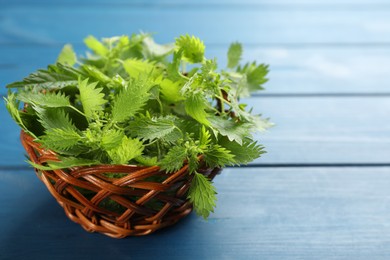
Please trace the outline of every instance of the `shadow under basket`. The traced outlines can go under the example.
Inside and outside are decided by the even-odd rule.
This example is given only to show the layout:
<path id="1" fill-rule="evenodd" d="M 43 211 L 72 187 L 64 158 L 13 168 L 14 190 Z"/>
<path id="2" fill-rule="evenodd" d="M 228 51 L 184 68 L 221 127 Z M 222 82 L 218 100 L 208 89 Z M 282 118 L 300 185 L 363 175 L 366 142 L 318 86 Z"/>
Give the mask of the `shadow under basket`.
<path id="1" fill-rule="evenodd" d="M 192 211 L 192 205 L 187 199 L 187 195 L 193 176 L 189 174 L 188 165 L 184 165 L 181 169 L 173 173 L 165 173 L 157 166 L 150 167 L 131 165 L 99 165 L 88 167 L 84 166 L 55 170 L 35 170 L 38 176 L 65 211 L 66 215 L 73 221 L 79 224 L 88 232 L 98 232 L 114 238 L 123 238 L 129 236 L 147 235 L 159 229 L 172 225 Z M 31 161 L 40 165 L 45 165 L 49 161 L 58 161 L 58 157 L 55 152 L 43 148 L 29 135 L 21 131 L 21 141 Z M 201 168 L 197 171 L 212 180 L 222 170 L 219 168 Z"/>

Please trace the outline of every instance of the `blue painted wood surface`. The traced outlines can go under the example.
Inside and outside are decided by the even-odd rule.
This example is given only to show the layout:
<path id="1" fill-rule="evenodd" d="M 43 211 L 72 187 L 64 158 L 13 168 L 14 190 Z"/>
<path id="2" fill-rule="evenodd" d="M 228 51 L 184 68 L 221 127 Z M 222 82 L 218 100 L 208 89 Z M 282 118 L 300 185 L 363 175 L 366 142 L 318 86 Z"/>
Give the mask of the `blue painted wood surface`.
<path id="1" fill-rule="evenodd" d="M 271 64 L 270 81 L 265 92 L 245 101 L 257 111 L 272 119 L 277 125 L 268 132 L 255 137 L 267 147 L 268 153 L 247 168 L 228 168 L 214 180 L 219 193 L 216 212 L 206 221 L 191 215 L 175 226 L 145 237 L 116 240 L 97 234 L 89 234 L 66 218 L 62 210 L 24 162 L 23 150 L 19 142 L 19 130 L 7 114 L 4 105 L 0 107 L 0 259 L 63 259 L 67 258 L 118 259 L 243 259 L 390 259 L 390 221 L 390 73 L 390 4 L 385 0 L 319 0 L 315 1 L 303 0 L 195 0 L 186 1 L 170 0 L 129 1 L 125 0 L 36 0 L 0 0 L 0 95 L 6 95 L 5 85 L 53 62 L 64 43 L 72 42 L 79 53 L 84 53 L 82 39 L 89 34 L 108 36 L 142 31 L 157 32 L 156 38 L 160 42 L 166 42 L 183 33 L 195 34 L 206 41 L 208 57 L 216 56 L 221 65 L 226 64 L 226 49 L 231 41 L 239 40 L 245 44 L 244 61 L 254 59 Z"/>
<path id="2" fill-rule="evenodd" d="M 180 34 L 188 33 L 197 35 L 204 40 L 207 45 L 222 45 L 234 41 L 239 40 L 246 44 L 265 44 L 269 45 L 282 43 L 292 45 L 300 43 L 307 43 L 311 44 L 328 43 L 350 44 L 356 42 L 367 44 L 372 43 L 384 43 L 390 41 L 390 35 L 386 27 L 390 11 L 386 9 L 378 9 L 374 11 L 358 10 L 352 13 L 345 10 L 323 10 L 319 8 L 315 10 L 293 10 L 285 9 L 279 10 L 258 8 L 250 9 L 198 8 L 176 8 L 172 6 L 165 8 L 159 8 L 111 6 L 96 7 L 92 5 L 87 5 L 76 8 L 70 5 L 59 8 L 52 6 L 33 6 L 4 7 L 0 11 L 2 19 L 0 29 L 0 44 L 29 44 L 47 45 L 68 42 L 77 43 L 87 35 L 92 34 L 98 37 L 105 37 L 129 33 L 140 30 L 151 32 L 159 32 L 155 39 L 162 41 L 168 41 Z"/>
<path id="3" fill-rule="evenodd" d="M 145 237 L 139 237 L 117 240 L 97 234 L 90 234 L 66 218 L 62 210 L 31 171 L 21 171 L 15 172 L 1 171 L 0 190 L 16 197 L 0 197 L 2 208 L 6 207 L 7 211 L 0 211 L 2 223 L 2 234 L 0 238 L 0 258 L 15 259 L 169 259 L 271 259 L 388 259 L 390 252 L 389 242 L 390 236 L 389 214 L 390 196 L 388 189 L 390 185 L 389 168 L 316 168 L 294 169 L 227 169 L 215 179 L 215 184 L 219 192 L 217 209 L 207 222 L 192 214 L 175 226 Z"/>

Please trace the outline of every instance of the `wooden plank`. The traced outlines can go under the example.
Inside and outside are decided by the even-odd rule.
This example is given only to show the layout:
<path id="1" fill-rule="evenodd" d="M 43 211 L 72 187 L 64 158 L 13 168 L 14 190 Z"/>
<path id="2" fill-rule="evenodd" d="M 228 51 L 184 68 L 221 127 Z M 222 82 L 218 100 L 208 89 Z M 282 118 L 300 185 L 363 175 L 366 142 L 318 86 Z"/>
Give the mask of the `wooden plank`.
<path id="1" fill-rule="evenodd" d="M 0 204 L 1 231 L 0 240 L 0 257 L 4 259 L 52 259 L 85 258 L 86 253 L 90 259 L 125 259 L 129 257 L 136 259 L 159 259 L 163 256 L 168 259 L 320 259 L 390 259 L 390 227 L 387 223 L 390 216 L 390 177 L 390 168 L 340 168 L 254 169 L 227 169 L 214 180 L 218 191 L 218 203 L 214 214 L 206 222 L 192 214 L 175 226 L 145 237 L 135 237 L 122 240 L 111 239 L 99 234 L 90 234 L 66 218 L 63 212 L 40 181 L 35 177 L 33 171 L 0 171 Z"/>
<path id="2" fill-rule="evenodd" d="M 253 163 L 258 164 L 304 164 L 365 163 L 369 164 L 376 163 L 390 163 L 390 122 L 388 118 L 390 111 L 390 97 L 356 97 L 352 98 L 344 97 L 335 98 L 303 97 L 278 98 L 272 97 L 258 97 L 245 101 L 253 108 L 256 113 L 263 113 L 264 116 L 271 117 L 276 126 L 263 134 L 257 135 L 256 139 L 266 146 L 268 153 Z M 19 131 L 17 127 L 11 120 L 4 107 L 0 107 L 0 120 L 3 133 L 0 137 L 0 150 L 4 151 L 0 159 L 0 166 L 24 165 L 24 152 L 19 142 Z"/>
<path id="3" fill-rule="evenodd" d="M 354 43 L 390 43 L 389 25 L 390 9 L 381 9 L 374 12 L 365 10 L 359 10 L 352 12 L 348 10 L 291 10 L 287 9 L 277 10 L 262 8 L 249 9 L 189 8 L 150 8 L 114 6 L 97 7 L 88 5 L 75 8 L 71 5 L 60 8 L 54 8 L 43 6 L 27 6 L 5 7 L 0 10 L 1 21 L 0 26 L 0 44 L 39 44 L 48 45 L 56 43 L 73 42 L 80 42 L 86 35 L 91 34 L 102 37 L 134 32 L 141 30 L 160 33 L 156 38 L 161 41 L 168 41 L 180 34 L 188 33 L 198 35 L 208 44 L 225 44 L 232 41 L 237 40 L 250 44 L 275 44 L 279 43 L 290 44 L 308 43 L 312 44 L 337 43 L 347 44 Z"/>
<path id="4" fill-rule="evenodd" d="M 327 98 L 315 97 L 308 98 L 296 97 L 289 98 L 253 98 L 247 103 L 254 108 L 254 112 L 263 113 L 264 116 L 270 117 L 277 125 L 264 135 L 258 135 L 257 139 L 266 146 L 268 154 L 254 162 L 258 163 L 346 163 L 384 163 L 389 161 L 390 151 L 390 122 L 386 119 L 390 113 L 389 98 L 384 97 L 366 98 L 359 97 L 353 98 L 331 97 Z"/>
<path id="5" fill-rule="evenodd" d="M 321 48 L 309 49 L 303 48 L 263 47 L 244 46 L 244 53 L 243 62 L 255 60 L 269 64 L 271 70 L 269 76 L 270 80 L 266 85 L 266 94 L 307 93 L 311 94 L 332 93 L 370 93 L 390 93 L 390 86 L 384 82 L 390 82 L 390 75 L 387 70 L 390 66 L 390 48 Z M 0 75 L 0 94 L 5 94 L 7 90 L 2 86 L 21 79 L 39 68 L 44 68 L 55 61 L 62 45 L 48 47 L 36 46 L 23 47 L 9 46 L 1 48 Z M 221 68 L 226 67 L 226 52 L 228 45 L 221 47 L 212 46 L 206 49 L 208 58 L 216 57 Z M 78 53 L 84 55 L 85 49 L 81 44 L 74 47 Z"/>
<path id="6" fill-rule="evenodd" d="M 325 4 L 328 5 L 330 4 L 336 7 L 345 5 L 352 7 L 362 5 L 372 6 L 389 4 L 386 0 L 333 0 L 318 0 L 314 1 L 310 0 L 190 0 L 184 2 L 180 0 L 133 0 L 130 2 L 126 0 L 86 0 L 82 1 L 74 0 L 39 0 L 32 2 L 28 0 L 15 0 L 11 1 L 5 0 L 0 0 L 0 4 L 8 6 L 25 5 L 72 5 L 79 6 L 89 4 L 98 5 L 96 4 L 119 5 L 135 6 L 139 5 L 146 6 L 178 6 L 201 5 L 211 6 L 216 5 L 224 6 L 229 5 L 235 5 L 243 7 L 247 5 L 256 6 L 268 5 L 289 6 L 320 6 Z"/>

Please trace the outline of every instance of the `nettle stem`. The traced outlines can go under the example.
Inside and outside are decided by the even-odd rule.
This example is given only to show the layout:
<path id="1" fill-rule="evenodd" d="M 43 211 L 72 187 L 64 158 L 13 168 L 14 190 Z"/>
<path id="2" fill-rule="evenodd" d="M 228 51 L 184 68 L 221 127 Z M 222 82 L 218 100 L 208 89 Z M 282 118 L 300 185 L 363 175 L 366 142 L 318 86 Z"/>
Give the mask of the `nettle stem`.
<path id="1" fill-rule="evenodd" d="M 83 116 L 87 118 L 87 116 L 82 112 L 75 107 L 71 105 L 69 106 L 67 106 L 77 112 Z"/>

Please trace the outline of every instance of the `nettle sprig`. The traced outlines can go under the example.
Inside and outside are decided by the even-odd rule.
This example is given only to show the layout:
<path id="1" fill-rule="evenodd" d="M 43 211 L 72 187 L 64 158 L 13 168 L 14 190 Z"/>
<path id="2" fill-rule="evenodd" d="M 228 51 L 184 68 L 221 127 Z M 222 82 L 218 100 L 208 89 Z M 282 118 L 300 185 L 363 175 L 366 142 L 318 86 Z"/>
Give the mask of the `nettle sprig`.
<path id="1" fill-rule="evenodd" d="M 249 96 L 251 92 L 263 89 L 262 85 L 267 81 L 268 66 L 254 62 L 241 65 L 242 47 L 240 43 L 232 43 L 228 51 L 227 69 L 218 71 L 216 59 L 208 59 L 204 56 L 205 44 L 195 36 L 183 35 L 176 39 L 174 44 L 158 45 L 148 33 L 136 35 L 105 38 L 100 41 L 90 35 L 84 42 L 91 52 L 84 57 L 77 58 L 71 45 L 64 46 L 55 64 L 31 74 L 22 81 L 10 84 L 6 87 L 17 91 L 10 92 L 5 100 L 8 111 L 20 127 L 44 147 L 57 153 L 60 160 L 51 162 L 44 166 L 29 162 L 38 169 L 47 170 L 103 164 L 132 164 L 149 166 L 156 165 L 168 173 L 177 171 L 187 163 L 193 179 L 188 196 L 198 214 L 206 218 L 215 207 L 216 193 L 214 186 L 198 169 L 202 163 L 211 168 L 245 164 L 264 154 L 263 147 L 251 138 L 254 132 L 263 130 L 272 125 L 267 120 L 251 113 L 238 99 Z M 21 110 L 21 102 L 26 104 Z M 109 177 L 116 178 L 115 174 Z"/>

